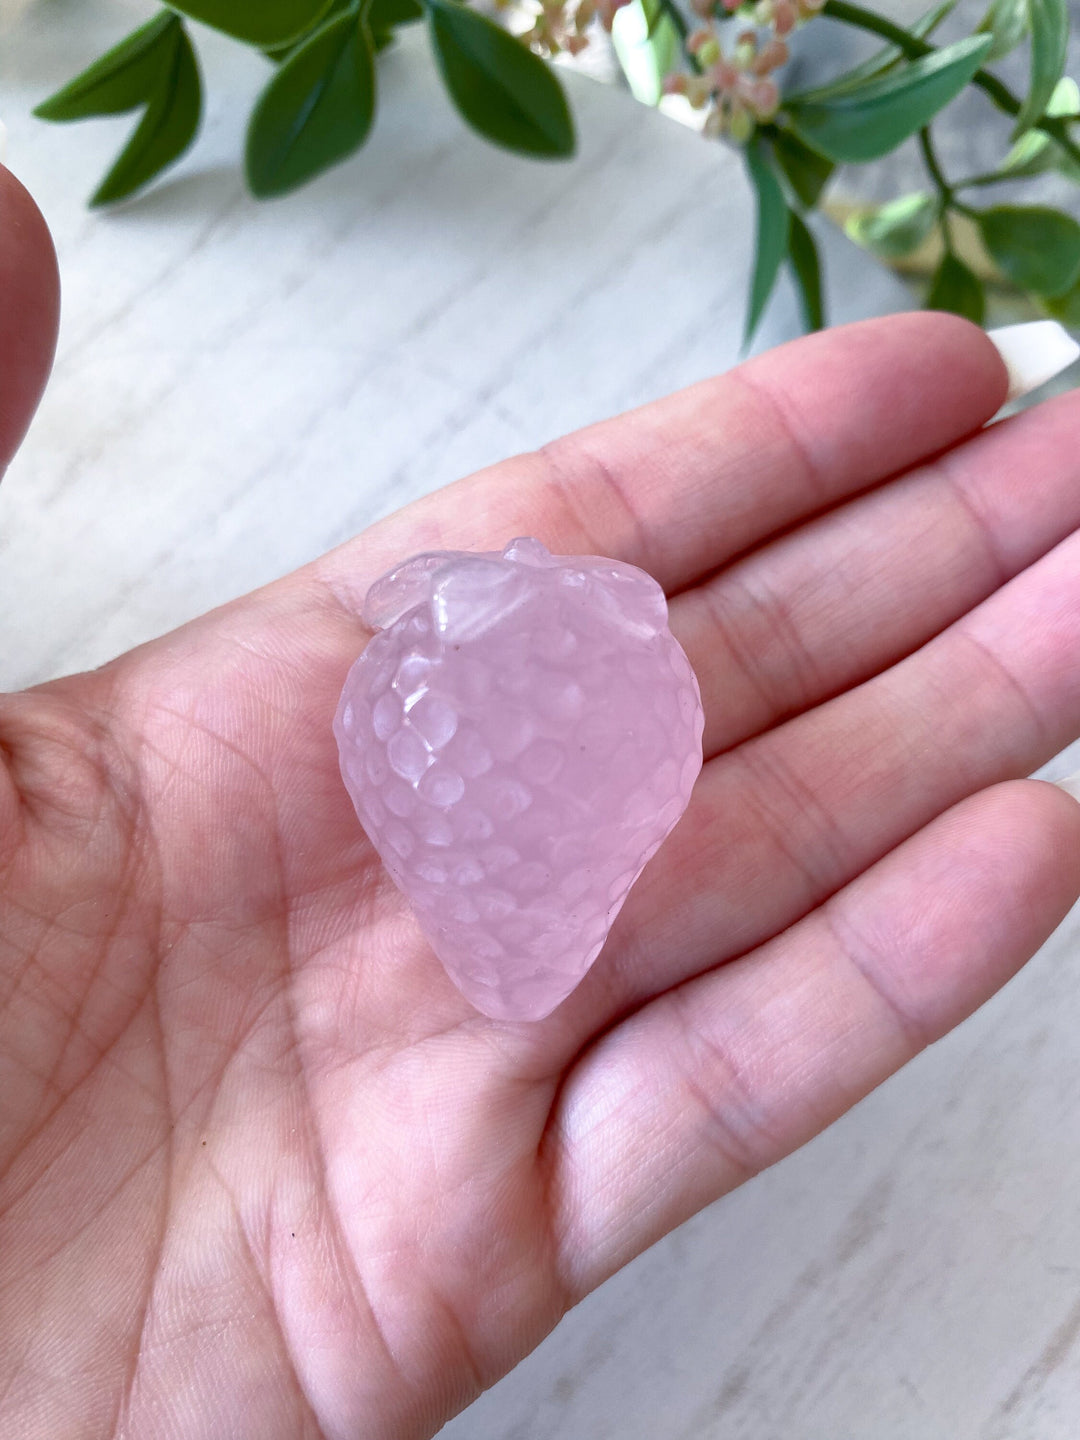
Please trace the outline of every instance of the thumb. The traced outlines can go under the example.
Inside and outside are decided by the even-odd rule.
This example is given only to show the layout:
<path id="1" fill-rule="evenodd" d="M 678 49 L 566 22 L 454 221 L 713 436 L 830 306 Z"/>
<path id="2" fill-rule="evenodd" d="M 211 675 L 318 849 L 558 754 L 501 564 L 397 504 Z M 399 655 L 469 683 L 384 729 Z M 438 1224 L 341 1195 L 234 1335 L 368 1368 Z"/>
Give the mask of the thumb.
<path id="1" fill-rule="evenodd" d="M 47 225 L 29 193 L 4 167 L 0 165 L 0 475 L 7 466 L 25 434 L 41 396 L 51 367 L 56 343 L 59 314 L 59 280 L 55 253 Z"/>

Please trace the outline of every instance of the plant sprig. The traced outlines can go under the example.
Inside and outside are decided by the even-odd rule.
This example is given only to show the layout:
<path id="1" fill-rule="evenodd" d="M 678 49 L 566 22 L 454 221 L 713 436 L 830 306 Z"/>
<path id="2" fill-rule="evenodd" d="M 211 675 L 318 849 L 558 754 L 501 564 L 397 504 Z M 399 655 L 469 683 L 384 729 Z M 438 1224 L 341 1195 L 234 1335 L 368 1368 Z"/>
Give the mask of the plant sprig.
<path id="1" fill-rule="evenodd" d="M 956 250 L 954 225 L 972 226 L 996 272 L 1027 293 L 1046 311 L 1080 323 L 1080 223 L 1045 206 L 994 205 L 976 209 L 970 198 L 985 188 L 1055 170 L 1080 181 L 1080 147 L 1072 133 L 1080 115 L 1080 89 L 1064 75 L 1068 22 L 1067 0 L 994 0 L 974 34 L 940 47 L 931 38 L 956 1 L 942 0 L 909 29 L 848 0 L 689 0 L 698 28 L 676 0 L 628 0 L 641 7 L 643 29 L 660 65 L 681 54 L 682 73 L 667 77 L 667 86 L 704 111 L 704 130 L 740 144 L 757 207 L 756 243 L 746 330 L 748 343 L 785 268 L 794 280 L 808 329 L 824 324 L 821 265 L 808 217 L 819 205 L 837 165 L 874 162 L 916 136 L 931 189 L 857 212 L 845 224 L 852 238 L 890 262 L 904 258 L 936 236 L 941 253 L 925 302 L 982 321 L 985 285 Z M 576 149 L 573 120 L 559 79 L 543 57 L 583 48 L 595 23 L 611 27 L 626 0 L 542 0 L 533 30 L 518 37 L 462 0 L 207 0 L 174 0 L 36 109 L 39 117 L 60 122 L 139 110 L 137 126 L 90 202 L 106 205 L 133 195 L 180 158 L 196 138 L 202 107 L 202 81 L 185 18 L 195 19 L 263 52 L 274 68 L 249 118 L 244 168 L 251 192 L 261 197 L 285 195 L 356 152 L 370 136 L 377 108 L 377 55 L 404 25 L 423 23 L 449 99 L 467 123 L 490 142 L 534 158 L 568 158 Z M 993 171 L 950 180 L 934 146 L 931 123 L 969 85 L 1015 122 L 1011 148 Z M 791 31 L 819 15 L 884 40 L 881 51 L 824 86 L 785 95 L 771 73 L 783 68 Z M 1019 97 L 987 66 L 1026 40 L 1030 43 L 1027 93 Z M 732 16 L 745 27 L 730 50 L 724 23 Z"/>

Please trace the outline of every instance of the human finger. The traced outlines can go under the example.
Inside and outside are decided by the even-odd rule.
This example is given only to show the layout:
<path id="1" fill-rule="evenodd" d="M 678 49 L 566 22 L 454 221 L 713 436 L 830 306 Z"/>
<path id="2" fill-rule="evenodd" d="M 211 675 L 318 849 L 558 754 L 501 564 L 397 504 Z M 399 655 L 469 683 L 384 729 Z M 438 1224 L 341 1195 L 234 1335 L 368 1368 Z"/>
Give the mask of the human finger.
<path id="1" fill-rule="evenodd" d="M 563 1088 L 545 1142 L 565 1284 L 573 1301 L 702 1207 L 810 1139 L 922 1049 L 966 1017 L 1008 980 L 1055 928 L 1080 892 L 1080 806 L 1052 786 L 1020 781 L 980 793 L 938 818 L 809 916 L 760 950 L 665 993 L 595 1042 L 572 1071 Z"/>

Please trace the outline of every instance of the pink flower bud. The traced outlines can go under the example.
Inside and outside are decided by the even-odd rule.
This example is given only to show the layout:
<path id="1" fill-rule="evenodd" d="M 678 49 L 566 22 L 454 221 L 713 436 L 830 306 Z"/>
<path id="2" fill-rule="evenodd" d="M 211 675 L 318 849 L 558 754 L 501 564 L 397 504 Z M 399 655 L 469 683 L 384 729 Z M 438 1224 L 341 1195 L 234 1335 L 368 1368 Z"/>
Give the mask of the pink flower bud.
<path id="1" fill-rule="evenodd" d="M 773 27 L 778 37 L 784 37 L 793 31 L 797 23 L 798 15 L 793 0 L 775 0 L 773 23 Z"/>
<path id="2" fill-rule="evenodd" d="M 780 98 L 779 89 L 775 81 L 768 79 L 762 79 L 755 83 L 753 89 L 753 108 L 760 120 L 766 120 L 771 118 L 779 108 Z"/>
<path id="3" fill-rule="evenodd" d="M 696 55 L 703 45 L 707 44 L 713 37 L 711 30 L 707 29 L 698 29 L 690 34 L 686 42 L 686 49 L 691 55 Z"/>
<path id="4" fill-rule="evenodd" d="M 671 95 L 687 95 L 688 79 L 686 75 L 678 72 L 668 73 L 663 79 L 662 84 L 663 93 Z"/>
<path id="5" fill-rule="evenodd" d="M 789 57 L 789 50 L 784 41 L 773 37 L 766 44 L 757 57 L 752 68 L 755 75 L 764 76 L 786 63 Z"/>
<path id="6" fill-rule="evenodd" d="M 693 12 L 701 18 L 708 19 L 712 17 L 715 9 L 715 0 L 691 0 L 691 8 Z"/>
<path id="7" fill-rule="evenodd" d="M 731 14 L 738 10 L 743 2 L 743 0 L 722 0 L 724 10 Z"/>
<path id="8" fill-rule="evenodd" d="M 714 87 L 718 92 L 722 93 L 734 90 L 739 80 L 739 72 L 731 62 L 721 59 L 710 68 L 709 75 Z"/>

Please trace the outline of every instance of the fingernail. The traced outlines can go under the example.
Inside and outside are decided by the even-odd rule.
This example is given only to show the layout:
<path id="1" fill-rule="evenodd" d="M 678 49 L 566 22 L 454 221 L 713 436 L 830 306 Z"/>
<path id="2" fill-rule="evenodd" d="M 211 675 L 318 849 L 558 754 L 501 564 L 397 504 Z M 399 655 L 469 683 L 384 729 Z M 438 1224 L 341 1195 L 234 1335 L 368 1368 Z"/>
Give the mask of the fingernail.
<path id="1" fill-rule="evenodd" d="M 1059 788 L 1063 790 L 1077 800 L 1080 801 L 1080 772 L 1079 772 L 1068 777 L 1052 782 Z"/>
<path id="2" fill-rule="evenodd" d="M 1008 402 L 1031 392 L 1062 371 L 1080 356 L 1080 346 L 1057 321 L 1041 320 L 997 328 L 986 332 L 1007 366 L 1009 379 Z"/>

